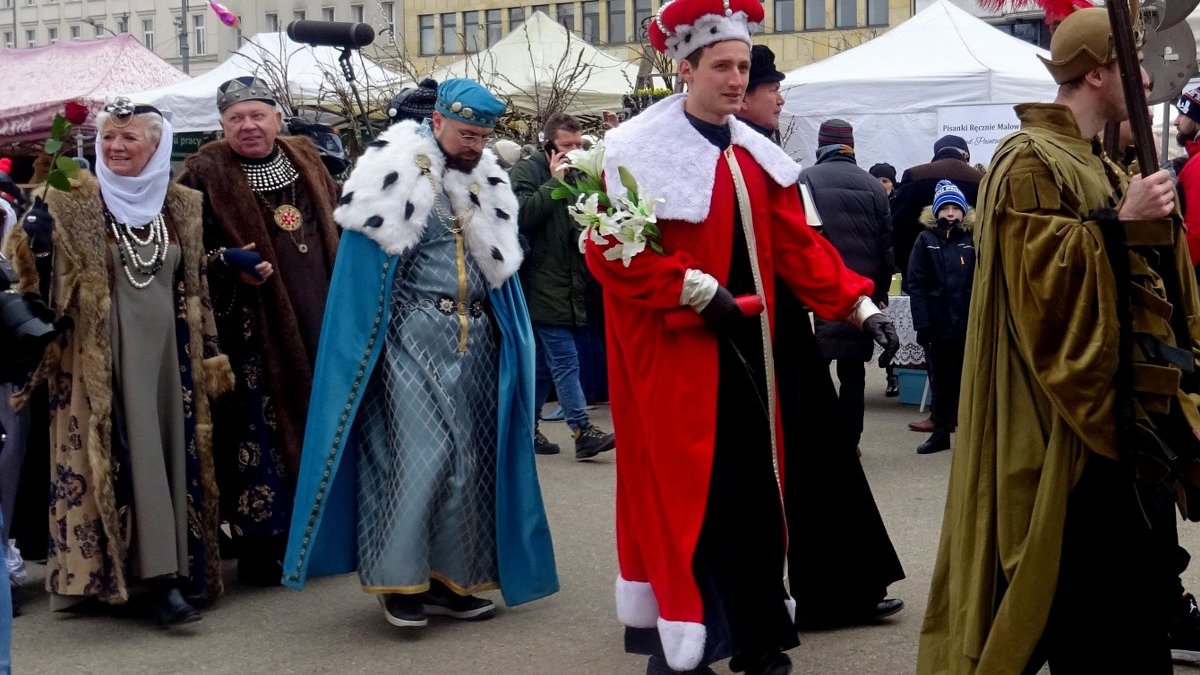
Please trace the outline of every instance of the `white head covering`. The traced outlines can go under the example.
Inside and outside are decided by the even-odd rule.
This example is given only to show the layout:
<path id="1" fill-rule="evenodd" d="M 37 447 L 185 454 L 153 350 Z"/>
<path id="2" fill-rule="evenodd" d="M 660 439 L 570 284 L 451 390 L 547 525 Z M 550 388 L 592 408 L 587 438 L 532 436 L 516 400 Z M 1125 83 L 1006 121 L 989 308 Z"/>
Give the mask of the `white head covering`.
<path id="1" fill-rule="evenodd" d="M 170 162 L 173 140 L 173 128 L 165 116 L 162 121 L 162 134 L 156 150 L 139 175 L 130 177 L 115 174 L 106 166 L 102 152 L 97 152 L 96 172 L 101 188 L 105 204 L 115 219 L 119 222 L 138 227 L 151 221 L 162 209 L 170 179 Z M 100 139 L 98 130 L 96 144 L 99 149 Z"/>

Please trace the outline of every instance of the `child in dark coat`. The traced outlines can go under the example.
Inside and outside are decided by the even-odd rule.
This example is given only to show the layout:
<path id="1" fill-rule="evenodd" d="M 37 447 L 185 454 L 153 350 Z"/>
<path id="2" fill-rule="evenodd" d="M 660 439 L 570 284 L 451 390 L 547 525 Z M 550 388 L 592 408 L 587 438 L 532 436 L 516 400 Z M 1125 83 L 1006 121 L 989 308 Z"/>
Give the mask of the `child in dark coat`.
<path id="1" fill-rule="evenodd" d="M 960 385 L 975 258 L 971 229 L 974 217 L 961 190 L 952 181 L 942 180 L 936 185 L 933 206 L 923 210 L 921 219 L 926 229 L 919 234 L 910 255 L 906 281 L 918 342 L 924 347 L 932 394 L 933 434 L 917 448 L 917 454 L 928 454 L 951 448 L 950 435 L 956 426 Z"/>

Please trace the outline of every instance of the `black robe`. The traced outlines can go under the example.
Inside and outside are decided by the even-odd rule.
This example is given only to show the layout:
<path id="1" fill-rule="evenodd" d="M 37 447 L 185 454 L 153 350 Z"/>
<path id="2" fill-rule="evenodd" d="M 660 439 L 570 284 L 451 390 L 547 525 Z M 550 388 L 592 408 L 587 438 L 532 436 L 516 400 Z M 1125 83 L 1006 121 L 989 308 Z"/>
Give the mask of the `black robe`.
<path id="1" fill-rule="evenodd" d="M 807 308 L 781 283 L 777 283 L 775 344 L 778 392 L 784 425 L 785 504 L 789 530 L 789 579 L 792 596 L 797 601 L 797 617 L 804 623 L 835 623 L 855 620 L 885 597 L 888 585 L 906 577 L 879 512 L 852 439 L 842 426 L 836 390 L 812 331 Z"/>

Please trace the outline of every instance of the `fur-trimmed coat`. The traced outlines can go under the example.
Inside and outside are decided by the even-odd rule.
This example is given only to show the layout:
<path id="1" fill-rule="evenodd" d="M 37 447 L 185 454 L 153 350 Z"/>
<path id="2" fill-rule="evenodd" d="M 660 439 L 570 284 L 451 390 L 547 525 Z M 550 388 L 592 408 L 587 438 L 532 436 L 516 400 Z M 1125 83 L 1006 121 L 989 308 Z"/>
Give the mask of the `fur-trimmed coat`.
<path id="1" fill-rule="evenodd" d="M 966 334 L 972 286 L 976 261 L 972 232 L 976 211 L 970 208 L 957 226 L 945 231 L 939 228 L 930 207 L 925 207 L 919 220 L 925 228 L 919 235 L 912 248 L 906 273 L 907 292 L 910 296 L 913 323 L 915 328 L 936 339 L 963 339 Z"/>
<path id="2" fill-rule="evenodd" d="M 50 391 L 52 493 L 47 590 L 60 595 L 94 597 L 111 604 L 128 600 L 127 558 L 133 513 L 118 504 L 115 459 L 112 445 L 114 404 L 111 308 L 113 283 L 126 283 L 112 263 L 98 181 L 85 172 L 67 193 L 51 189 L 46 200 L 55 222 L 52 304 L 75 322 L 58 343 L 51 345 L 29 383 L 13 400 L 21 406 L 35 386 L 48 382 Z M 199 534 L 203 549 L 203 578 L 191 581 L 213 598 L 221 593 L 217 492 L 212 457 L 210 399 L 233 388 L 233 375 L 228 358 L 218 351 L 205 270 L 201 226 L 201 198 L 197 192 L 172 184 L 165 201 L 181 251 L 182 268 L 176 279 L 177 300 L 185 310 L 182 317 L 164 316 L 163 321 L 186 320 L 188 362 L 179 363 L 185 388 L 190 379 L 193 388 L 185 393 L 185 418 L 194 423 L 194 432 L 186 437 L 189 469 L 188 484 L 198 486 L 196 501 L 189 490 L 188 518 L 190 535 Z M 24 230 L 16 227 L 6 244 L 19 275 L 21 292 L 37 292 L 40 278 Z"/>
<path id="3" fill-rule="evenodd" d="M 270 232 L 243 170 L 227 142 L 209 143 L 187 159 L 177 182 L 204 193 L 206 201 L 204 244 L 210 249 L 220 246 L 234 248 L 255 242 L 257 250 L 278 272 L 257 288 L 240 285 L 236 290 L 236 302 L 246 304 L 254 316 L 252 329 L 259 346 L 266 391 L 273 403 L 273 419 L 278 427 L 277 443 L 287 460 L 289 475 L 293 475 L 298 466 L 312 383 L 313 364 L 299 333 L 296 311 L 284 283 Z M 321 161 L 314 144 L 305 137 L 279 137 L 279 145 L 298 171 L 302 187 L 313 204 L 328 269 L 332 270 L 338 244 L 338 229 L 332 214 L 338 198 L 338 188 Z"/>
<path id="4" fill-rule="evenodd" d="M 328 302 L 337 319 L 327 315 L 320 344 L 312 411 L 309 417 L 284 570 L 283 584 L 300 589 L 309 576 L 347 573 L 358 568 L 356 524 L 358 520 L 358 443 L 351 431 L 365 397 L 384 347 L 397 269 L 409 263 L 425 265 L 421 242 L 427 226 L 444 227 L 449 223 L 434 213 L 438 182 L 453 212 L 470 219 L 461 222 L 465 255 L 487 279 L 491 321 L 498 331 L 499 376 L 496 391 L 495 529 L 497 570 L 504 599 L 511 607 L 557 592 L 558 581 L 533 450 L 533 332 L 516 274 L 523 259 L 517 235 L 517 200 L 493 152 L 487 149 L 471 173 L 446 169 L 444 156 L 427 128 L 410 121 L 389 127 L 360 159 L 346 186 L 336 217 L 345 230 Z M 430 349 L 449 349 L 445 341 L 415 338 Z"/>

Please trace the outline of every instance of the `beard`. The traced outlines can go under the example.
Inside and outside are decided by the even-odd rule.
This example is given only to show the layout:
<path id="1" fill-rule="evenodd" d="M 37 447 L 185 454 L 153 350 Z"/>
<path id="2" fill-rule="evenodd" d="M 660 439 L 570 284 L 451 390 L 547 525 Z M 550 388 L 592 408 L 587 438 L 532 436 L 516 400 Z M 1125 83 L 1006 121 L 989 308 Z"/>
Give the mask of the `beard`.
<path id="1" fill-rule="evenodd" d="M 1181 130 L 1177 132 L 1176 137 L 1177 142 L 1180 147 L 1186 147 L 1188 142 L 1193 140 L 1196 134 L 1188 134 Z"/>
<path id="2" fill-rule="evenodd" d="M 465 149 L 456 155 L 449 153 L 439 141 L 438 146 L 442 153 L 445 159 L 445 165 L 447 169 L 468 173 L 472 172 L 480 162 L 482 155 L 482 151 L 469 149 Z"/>

